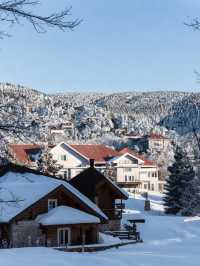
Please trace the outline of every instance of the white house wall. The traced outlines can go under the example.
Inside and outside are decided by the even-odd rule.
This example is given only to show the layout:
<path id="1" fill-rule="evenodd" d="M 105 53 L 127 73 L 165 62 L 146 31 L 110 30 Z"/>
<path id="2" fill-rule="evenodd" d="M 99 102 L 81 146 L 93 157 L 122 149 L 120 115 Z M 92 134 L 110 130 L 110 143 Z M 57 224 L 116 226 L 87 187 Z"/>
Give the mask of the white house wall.
<path id="1" fill-rule="evenodd" d="M 131 183 L 136 182 L 140 182 L 139 188 L 139 192 L 152 190 L 150 191 L 159 191 L 158 168 L 153 165 L 149 166 L 144 164 L 141 160 L 126 154 L 119 157 L 112 161 L 113 165 L 115 169 L 115 176 L 116 182 L 120 184 L 125 184 L 127 188 Z M 59 145 L 58 145 L 51 149 L 51 153 L 53 154 L 53 158 L 57 161 L 57 163 L 63 166 L 59 173 L 63 177 L 67 179 L 73 178 L 75 176 L 88 167 L 89 167 L 89 161 L 85 158 L 80 155 L 70 147 L 64 143 Z M 66 155 L 66 160 L 61 160 L 61 155 Z"/>
<path id="2" fill-rule="evenodd" d="M 58 145 L 51 149 L 51 154 L 52 152 L 53 157 L 57 162 L 58 164 L 62 165 L 64 169 L 80 167 L 81 166 L 85 167 L 84 166 L 88 165 L 88 161 L 80 156 L 80 155 L 75 152 L 69 147 L 66 145 L 65 144 L 64 148 L 60 145 Z M 62 155 L 66 155 L 66 160 L 62 160 L 61 157 Z"/>

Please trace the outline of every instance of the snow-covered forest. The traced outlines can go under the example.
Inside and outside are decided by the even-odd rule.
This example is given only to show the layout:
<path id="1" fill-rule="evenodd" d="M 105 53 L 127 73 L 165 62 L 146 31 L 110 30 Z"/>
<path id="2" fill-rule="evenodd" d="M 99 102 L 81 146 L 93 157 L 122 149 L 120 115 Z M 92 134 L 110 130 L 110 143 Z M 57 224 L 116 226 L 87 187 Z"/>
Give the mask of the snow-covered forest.
<path id="1" fill-rule="evenodd" d="M 65 140 L 70 141 L 83 142 L 104 142 L 108 145 L 115 140 L 119 143 L 123 138 L 124 132 L 119 130 L 124 129 L 126 133 L 133 132 L 143 135 L 153 131 L 158 133 L 167 134 L 174 138 L 180 136 L 184 139 L 190 139 L 194 127 L 199 132 L 200 93 L 171 92 L 133 92 L 108 94 L 102 93 L 70 93 L 50 95 L 18 85 L 14 85 L 6 83 L 0 83 L 0 100 L 3 106 L 3 111 L 0 118 L 3 123 L 14 120 L 23 121 L 24 125 L 32 123 L 32 129 L 29 133 L 25 132 L 26 137 L 33 141 L 45 141 L 49 140 L 49 128 L 58 125 L 67 121 L 71 121 L 73 125 L 73 129 L 69 134 L 65 136 Z M 20 142 L 13 136 L 8 136 L 12 142 Z M 8 115 L 12 112 L 12 116 Z"/>

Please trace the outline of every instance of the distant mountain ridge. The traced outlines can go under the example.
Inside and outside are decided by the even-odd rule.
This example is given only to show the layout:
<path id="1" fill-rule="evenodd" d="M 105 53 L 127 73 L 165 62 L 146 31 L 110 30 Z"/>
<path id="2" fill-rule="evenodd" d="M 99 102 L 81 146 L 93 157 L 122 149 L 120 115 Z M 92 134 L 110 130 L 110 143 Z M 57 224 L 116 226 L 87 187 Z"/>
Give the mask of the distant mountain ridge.
<path id="1" fill-rule="evenodd" d="M 194 126 L 200 131 L 200 120 L 199 116 L 200 110 L 200 93 L 170 91 L 144 92 L 126 92 L 106 94 L 107 93 L 79 93 L 47 94 L 19 85 L 15 85 L 8 83 L 0 83 L 0 98 L 1 104 L 6 104 L 11 103 L 4 111 L 9 112 L 12 108 L 12 103 L 15 107 L 17 116 L 18 112 L 28 123 L 32 120 L 37 121 L 39 127 L 37 136 L 33 136 L 42 140 L 46 138 L 48 133 L 48 125 L 61 123 L 67 120 L 71 120 L 74 124 L 76 130 L 73 137 L 74 140 L 85 141 L 91 140 L 109 133 L 116 134 L 116 130 L 122 128 L 126 127 L 128 131 L 134 131 L 141 134 L 145 134 L 153 130 L 173 130 L 181 135 L 191 133 Z M 2 112 L 0 118 L 3 124 L 4 116 Z"/>

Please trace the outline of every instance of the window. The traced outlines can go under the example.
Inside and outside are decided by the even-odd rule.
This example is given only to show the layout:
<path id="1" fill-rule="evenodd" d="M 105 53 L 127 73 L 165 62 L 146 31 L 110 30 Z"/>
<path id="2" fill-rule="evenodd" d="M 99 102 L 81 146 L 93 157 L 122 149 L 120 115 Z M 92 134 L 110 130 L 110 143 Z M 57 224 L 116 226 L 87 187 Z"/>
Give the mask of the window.
<path id="1" fill-rule="evenodd" d="M 49 199 L 48 202 L 48 211 L 50 211 L 52 209 L 57 207 L 57 199 Z"/>
<path id="2" fill-rule="evenodd" d="M 68 180 L 68 171 L 64 171 L 63 173 L 63 177 L 64 179 Z"/>
<path id="3" fill-rule="evenodd" d="M 61 159 L 62 161 L 66 161 L 67 160 L 67 156 L 65 155 L 61 155 Z"/>
<path id="4" fill-rule="evenodd" d="M 154 191 L 154 184 L 151 184 L 151 190 Z"/>
<path id="5" fill-rule="evenodd" d="M 132 168 L 124 168 L 124 172 L 131 172 L 132 170 Z"/>
<path id="6" fill-rule="evenodd" d="M 154 145 L 158 147 L 160 146 L 160 143 L 158 142 L 154 142 Z"/>
<path id="7" fill-rule="evenodd" d="M 66 171 L 63 171 L 63 179 L 68 180 L 72 179 L 71 178 L 71 169 L 66 169 Z"/>
<path id="8" fill-rule="evenodd" d="M 129 181 L 128 180 L 126 175 L 125 178 L 125 182 Z"/>

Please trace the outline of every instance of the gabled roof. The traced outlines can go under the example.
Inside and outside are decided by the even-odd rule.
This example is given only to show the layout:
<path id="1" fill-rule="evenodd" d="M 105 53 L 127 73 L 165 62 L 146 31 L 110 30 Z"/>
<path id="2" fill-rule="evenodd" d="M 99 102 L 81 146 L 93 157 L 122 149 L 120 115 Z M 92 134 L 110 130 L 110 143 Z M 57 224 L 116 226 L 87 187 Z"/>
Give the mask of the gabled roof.
<path id="1" fill-rule="evenodd" d="M 79 191 L 67 182 L 53 177 L 43 175 L 35 171 L 21 166 L 10 165 L 1 170 L 0 175 L 0 185 L 1 189 L 0 198 L 0 223 L 8 222 L 17 215 L 54 190 L 61 186 L 62 186 L 68 191 L 76 198 L 90 209 L 96 215 L 100 218 L 104 220 L 108 219 L 106 215 L 89 199 Z"/>
<path id="2" fill-rule="evenodd" d="M 122 155 L 127 154 L 129 154 L 135 157 L 136 158 L 137 158 L 142 161 L 143 161 L 144 165 L 155 165 L 155 162 L 151 160 L 149 160 L 138 154 L 134 151 L 128 148 L 125 148 L 121 150 L 118 152 Z"/>
<path id="3" fill-rule="evenodd" d="M 70 144 L 70 146 L 85 157 L 89 159 L 94 159 L 95 161 L 95 163 L 105 163 L 108 159 L 119 155 L 119 153 L 113 149 L 108 147 L 104 145 L 98 144 L 81 144 L 83 145 L 75 144 Z"/>
<path id="4" fill-rule="evenodd" d="M 41 224 L 44 225 L 59 225 L 78 224 L 98 223 L 100 223 L 100 221 L 97 217 L 82 211 L 66 206 L 59 206 L 55 208 L 54 208 L 47 213 L 40 215 L 36 218 L 36 221 Z"/>
<path id="5" fill-rule="evenodd" d="M 113 191 L 117 196 L 116 199 L 128 199 L 128 193 L 117 185 L 109 178 L 105 176 L 99 171 L 97 170 L 93 167 L 89 167 L 89 168 L 81 172 L 81 173 L 69 180 L 69 183 L 75 187 L 79 190 L 85 195 L 90 198 L 95 197 L 95 189 L 98 184 L 103 181 L 108 184 L 108 185 Z"/>
<path id="6" fill-rule="evenodd" d="M 8 222 L 23 211 L 33 204 L 38 201 L 46 195 L 54 190 L 59 187 L 59 185 L 55 183 L 50 183 L 43 185 L 40 183 L 30 183 L 26 182 L 21 183 L 11 182 L 0 182 L 1 192 L 0 198 L 1 196 L 0 203 L 0 207 L 1 211 L 0 216 L 0 223 Z"/>
<path id="7" fill-rule="evenodd" d="M 63 148 L 65 148 L 65 145 L 87 160 L 94 159 L 96 164 L 97 163 L 104 163 L 109 159 L 119 155 L 119 153 L 113 149 L 101 144 L 68 144 L 63 142 L 57 145 L 62 145 Z M 42 145 L 32 144 L 11 144 L 10 147 L 14 154 L 18 162 L 26 164 L 31 162 L 30 157 L 29 157 L 31 153 L 38 150 L 38 151 L 43 147 Z M 51 146 L 51 148 L 52 148 L 56 146 Z"/>
<path id="8" fill-rule="evenodd" d="M 17 161 L 21 163 L 28 164 L 26 163 L 31 163 L 31 161 L 29 157 L 30 152 L 34 150 L 34 151 L 38 151 L 41 150 L 42 146 L 43 145 L 31 144 L 12 144 L 10 145 L 9 145 Z"/>

